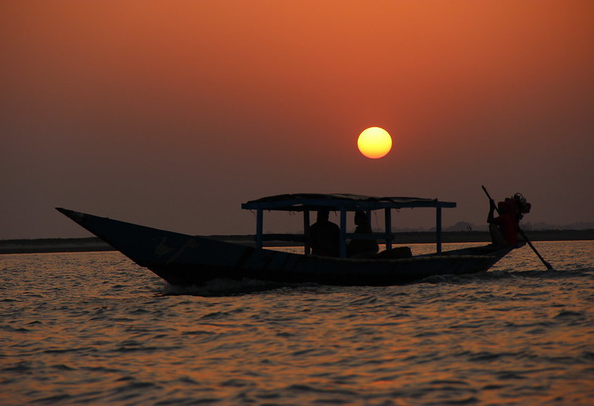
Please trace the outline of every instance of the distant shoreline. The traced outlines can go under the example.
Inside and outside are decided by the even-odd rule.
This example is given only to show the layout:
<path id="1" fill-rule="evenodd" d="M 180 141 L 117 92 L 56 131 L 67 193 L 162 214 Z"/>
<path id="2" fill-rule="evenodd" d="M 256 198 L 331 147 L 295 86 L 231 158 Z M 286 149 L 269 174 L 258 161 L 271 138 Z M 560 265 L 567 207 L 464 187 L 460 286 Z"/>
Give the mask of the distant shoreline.
<path id="1" fill-rule="evenodd" d="M 0 240 L 0 254 L 54 253 L 61 252 L 86 252 L 113 251 L 113 248 L 98 238 L 91 237 L 89 238 L 59 238 L 37 239 Z M 543 231 L 526 231 L 526 235 L 533 241 L 561 241 L 584 240 L 594 240 L 594 230 L 547 230 Z M 478 242 L 491 242 L 488 232 L 477 231 L 443 232 L 443 243 Z M 395 235 L 394 244 L 406 244 L 433 243 L 435 239 L 435 232 L 421 231 L 419 232 L 400 232 Z M 254 235 L 226 235 L 224 236 L 209 236 L 209 238 L 243 244 L 252 245 L 254 240 Z M 277 241 L 271 241 L 268 246 L 293 246 L 297 243 Z"/>

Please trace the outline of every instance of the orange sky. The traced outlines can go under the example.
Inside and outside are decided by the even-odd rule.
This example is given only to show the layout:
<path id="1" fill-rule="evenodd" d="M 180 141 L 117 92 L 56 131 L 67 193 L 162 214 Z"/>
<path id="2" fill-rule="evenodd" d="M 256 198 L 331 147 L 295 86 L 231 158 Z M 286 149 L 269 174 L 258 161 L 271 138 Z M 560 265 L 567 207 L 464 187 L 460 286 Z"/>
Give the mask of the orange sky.
<path id="1" fill-rule="evenodd" d="M 445 226 L 462 220 L 482 224 L 489 206 L 479 186 L 484 183 L 497 199 L 520 190 L 533 204 L 533 211 L 524 221 L 564 224 L 594 220 L 592 177 L 594 173 L 594 3 L 587 1 L 245 1 L 1 1 L 0 6 L 0 225 L 0 239 L 79 236 L 88 235 L 52 210 L 59 206 L 194 234 L 253 233 L 254 216 L 240 210 L 241 202 L 267 195 L 295 192 L 334 192 L 431 197 L 458 202 L 458 208 L 444 214 Z M 377 161 L 364 158 L 355 147 L 358 134 L 369 125 L 385 127 L 395 139 L 391 154 Z M 431 226 L 434 213 L 426 213 L 427 223 L 409 224 L 404 213 L 395 218 L 395 226 Z"/>

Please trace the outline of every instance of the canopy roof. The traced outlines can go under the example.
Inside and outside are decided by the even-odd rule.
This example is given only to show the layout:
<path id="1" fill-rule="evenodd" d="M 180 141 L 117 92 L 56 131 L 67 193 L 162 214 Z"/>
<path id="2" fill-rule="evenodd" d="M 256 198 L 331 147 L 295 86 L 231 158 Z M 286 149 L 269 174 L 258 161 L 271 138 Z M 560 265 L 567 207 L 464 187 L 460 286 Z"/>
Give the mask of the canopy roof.
<path id="1" fill-rule="evenodd" d="M 299 193 L 297 194 L 287 194 L 265 197 L 247 202 L 242 204 L 242 208 L 250 210 L 256 209 L 286 211 L 309 211 L 323 209 L 327 209 L 332 211 L 343 209 L 347 211 L 372 210 L 390 208 L 396 209 L 405 208 L 418 208 L 422 207 L 437 208 L 455 208 L 457 203 L 440 201 L 436 199 L 409 197 L 378 197 L 348 194 L 333 194 Z"/>

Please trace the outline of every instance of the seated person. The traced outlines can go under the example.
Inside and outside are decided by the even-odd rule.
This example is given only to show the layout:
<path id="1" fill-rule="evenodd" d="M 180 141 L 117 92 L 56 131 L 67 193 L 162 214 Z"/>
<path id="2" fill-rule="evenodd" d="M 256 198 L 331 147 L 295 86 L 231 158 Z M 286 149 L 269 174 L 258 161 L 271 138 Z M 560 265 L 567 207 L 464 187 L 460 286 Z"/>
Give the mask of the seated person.
<path id="1" fill-rule="evenodd" d="M 319 210 L 317 213 L 317 221 L 310 227 L 309 242 L 312 249 L 312 254 L 322 256 L 338 257 L 340 253 L 340 231 L 338 225 L 329 221 L 329 210 Z"/>
<path id="2" fill-rule="evenodd" d="M 353 238 L 349 243 L 347 247 L 347 256 L 351 257 L 356 256 L 360 256 L 363 254 L 375 254 L 379 251 L 379 247 L 377 241 L 372 239 L 357 239 Z M 371 234 L 372 230 L 365 212 L 361 211 L 356 211 L 354 220 L 356 225 L 355 234 Z"/>

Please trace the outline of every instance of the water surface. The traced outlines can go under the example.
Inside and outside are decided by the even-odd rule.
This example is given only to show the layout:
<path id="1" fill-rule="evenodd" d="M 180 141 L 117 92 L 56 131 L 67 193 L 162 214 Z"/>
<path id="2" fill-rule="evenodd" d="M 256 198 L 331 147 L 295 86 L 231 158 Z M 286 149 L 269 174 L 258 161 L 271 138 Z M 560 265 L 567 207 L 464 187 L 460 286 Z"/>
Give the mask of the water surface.
<path id="1" fill-rule="evenodd" d="M 371 405 L 516 404 L 588 405 L 594 403 L 594 241 L 537 243 L 539 250 L 556 269 L 548 272 L 527 246 L 513 253 L 487 273 L 470 276 L 433 278 L 409 285 L 392 287 L 264 286 L 255 280 L 242 283 L 217 282 L 199 289 L 182 290 L 165 285 L 160 279 L 116 252 L 8 255 L 0 256 L 0 404 L 212 404 L 367 404 Z M 426 252 L 431 246 L 413 245 L 413 253 Z"/>

